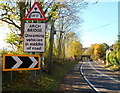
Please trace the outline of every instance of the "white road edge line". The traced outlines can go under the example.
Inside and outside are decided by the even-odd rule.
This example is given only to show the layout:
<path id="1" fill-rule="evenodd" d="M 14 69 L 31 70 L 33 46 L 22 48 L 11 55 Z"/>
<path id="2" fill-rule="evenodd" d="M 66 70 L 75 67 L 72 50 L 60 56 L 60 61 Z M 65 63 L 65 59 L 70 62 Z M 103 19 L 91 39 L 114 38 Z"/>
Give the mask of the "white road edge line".
<path id="1" fill-rule="evenodd" d="M 94 87 L 94 90 L 98 92 L 99 93 L 101 92 L 91 83 L 89 81 L 86 77 L 87 76 L 84 76 L 82 69 L 82 65 L 83 65 L 82 63 L 80 71 L 84 78 L 89 84 L 93 89 Z"/>
<path id="2" fill-rule="evenodd" d="M 89 61 L 89 63 L 90 65 L 92 69 L 93 69 L 97 72 L 104 76 L 108 77 L 108 78 L 113 80 L 119 83 L 120 83 L 120 81 L 117 80 L 105 74 L 104 74 L 93 67 Z"/>

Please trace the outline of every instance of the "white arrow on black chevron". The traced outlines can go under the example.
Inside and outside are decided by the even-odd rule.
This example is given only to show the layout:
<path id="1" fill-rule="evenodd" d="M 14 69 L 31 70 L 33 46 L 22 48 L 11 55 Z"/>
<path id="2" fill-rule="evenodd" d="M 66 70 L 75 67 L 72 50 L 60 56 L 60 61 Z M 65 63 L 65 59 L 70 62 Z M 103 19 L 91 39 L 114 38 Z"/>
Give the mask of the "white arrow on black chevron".
<path id="1" fill-rule="evenodd" d="M 18 68 L 23 62 L 16 56 L 12 56 L 12 57 L 17 63 L 11 68 L 13 69 Z"/>
<path id="2" fill-rule="evenodd" d="M 40 69 L 40 56 L 38 55 L 18 55 L 4 54 L 3 57 L 4 58 L 3 63 L 3 71 L 10 71 L 25 70 L 36 70 Z"/>
<path id="3" fill-rule="evenodd" d="M 20 58 L 16 56 L 12 56 L 13 59 L 17 62 L 11 69 L 19 68 L 22 63 L 23 63 Z M 29 66 L 29 68 L 33 68 L 37 65 L 38 61 L 33 57 L 29 57 L 33 63 Z"/>
<path id="4" fill-rule="evenodd" d="M 33 62 L 30 66 L 29 68 L 34 68 L 38 62 L 34 57 L 29 57 Z"/>

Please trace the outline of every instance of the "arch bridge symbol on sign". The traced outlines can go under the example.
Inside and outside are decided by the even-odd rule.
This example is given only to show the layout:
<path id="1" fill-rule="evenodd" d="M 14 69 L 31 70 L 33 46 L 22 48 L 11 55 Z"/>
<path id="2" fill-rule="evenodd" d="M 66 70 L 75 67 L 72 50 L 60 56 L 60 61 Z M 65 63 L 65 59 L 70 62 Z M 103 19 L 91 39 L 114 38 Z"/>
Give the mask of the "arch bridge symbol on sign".
<path id="1" fill-rule="evenodd" d="M 29 14 L 28 18 L 43 18 L 42 14 L 40 13 L 42 12 L 40 12 L 38 7 L 33 8 L 33 11 Z"/>
<path id="2" fill-rule="evenodd" d="M 38 3 L 39 2 L 35 2 L 30 10 L 25 17 L 24 20 L 46 20 L 46 18 L 43 11 L 42 10 Z"/>

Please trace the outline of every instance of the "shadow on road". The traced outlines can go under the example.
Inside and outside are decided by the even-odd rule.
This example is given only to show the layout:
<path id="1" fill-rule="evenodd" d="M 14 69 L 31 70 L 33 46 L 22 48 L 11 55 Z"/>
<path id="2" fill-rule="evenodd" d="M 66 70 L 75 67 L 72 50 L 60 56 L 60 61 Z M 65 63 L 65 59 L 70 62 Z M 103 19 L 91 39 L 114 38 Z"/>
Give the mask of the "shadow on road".
<path id="1" fill-rule="evenodd" d="M 74 67 L 69 70 L 69 71 L 64 77 L 61 81 L 60 87 L 59 90 L 61 91 L 65 91 L 72 92 L 70 91 L 74 92 L 78 92 L 82 91 L 83 92 L 84 91 L 94 93 L 94 92 L 86 82 L 83 78 L 81 74 L 80 73 L 79 68 L 82 63 L 83 62 L 79 62 L 79 63 L 74 66 Z"/>

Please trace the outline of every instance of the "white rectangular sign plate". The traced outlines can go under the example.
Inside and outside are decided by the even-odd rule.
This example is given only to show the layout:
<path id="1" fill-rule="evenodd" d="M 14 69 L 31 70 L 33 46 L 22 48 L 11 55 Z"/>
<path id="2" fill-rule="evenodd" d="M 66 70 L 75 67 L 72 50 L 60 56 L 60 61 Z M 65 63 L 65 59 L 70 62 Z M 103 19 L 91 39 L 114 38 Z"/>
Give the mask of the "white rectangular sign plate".
<path id="1" fill-rule="evenodd" d="M 45 50 L 45 23 L 25 23 L 24 38 L 24 51 L 27 52 L 44 52 Z"/>

